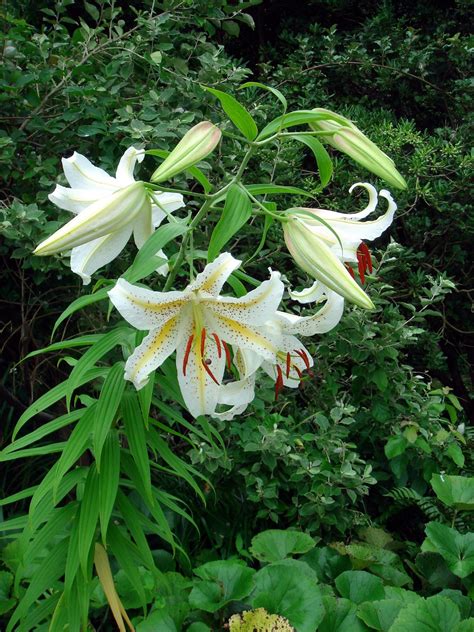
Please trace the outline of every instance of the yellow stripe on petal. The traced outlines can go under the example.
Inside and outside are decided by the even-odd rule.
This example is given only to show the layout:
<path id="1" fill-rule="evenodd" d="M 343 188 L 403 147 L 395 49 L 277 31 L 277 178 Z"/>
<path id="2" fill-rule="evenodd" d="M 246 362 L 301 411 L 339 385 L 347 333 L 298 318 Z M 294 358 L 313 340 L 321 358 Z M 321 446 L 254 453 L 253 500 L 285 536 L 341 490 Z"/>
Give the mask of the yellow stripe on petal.
<path id="1" fill-rule="evenodd" d="M 234 346 L 239 347 L 253 351 L 267 359 L 273 359 L 277 353 L 278 345 L 275 339 L 270 335 L 264 332 L 257 327 L 250 327 L 233 319 L 229 318 L 208 309 L 206 317 L 209 321 L 209 326 L 221 339 Z"/>

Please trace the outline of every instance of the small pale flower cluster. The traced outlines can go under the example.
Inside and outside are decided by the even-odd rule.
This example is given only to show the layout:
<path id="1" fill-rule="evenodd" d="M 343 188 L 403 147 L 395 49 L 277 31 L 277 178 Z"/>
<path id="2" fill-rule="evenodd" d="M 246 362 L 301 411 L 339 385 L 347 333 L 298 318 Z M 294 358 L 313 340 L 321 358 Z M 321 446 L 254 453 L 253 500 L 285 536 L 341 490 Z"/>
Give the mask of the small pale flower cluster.
<path id="1" fill-rule="evenodd" d="M 367 309 L 373 308 L 373 303 L 355 279 L 354 263 L 363 285 L 366 273 L 372 271 L 371 256 L 364 240 L 374 240 L 392 224 L 396 206 L 389 192 L 365 183 L 357 183 L 350 188 L 363 187 L 368 191 L 369 203 L 363 211 L 349 214 L 314 208 L 292 208 L 284 214 L 283 231 L 288 249 L 298 266 L 316 280 L 312 287 L 299 292 L 289 291 L 290 298 L 303 304 L 316 302 L 319 310 L 308 316 L 300 316 L 279 310 L 285 289 L 279 272 L 270 270 L 270 278 L 240 298 L 221 296 L 224 283 L 242 263 L 226 251 L 211 263 L 182 291 L 157 292 L 119 279 L 109 294 L 110 300 L 126 321 L 136 328 L 149 333 L 126 361 L 125 376 L 139 390 L 148 382 L 150 374 L 175 352 L 177 376 L 184 402 L 192 416 L 209 415 L 227 420 L 242 413 L 254 398 L 257 373 L 261 369 L 274 380 L 276 398 L 283 387 L 298 388 L 305 373 L 310 375 L 314 360 L 299 338 L 326 333 L 335 327 L 342 317 L 345 299 Z M 62 162 L 69 188 L 58 185 L 49 198 L 58 206 L 75 214 L 74 218 L 38 246 L 35 252 L 41 256 L 71 250 L 71 268 L 88 284 L 93 273 L 117 257 L 132 235 L 139 249 L 166 216 L 185 205 L 181 194 L 155 192 L 143 182 L 134 180 L 134 166 L 144 158 L 145 151 L 129 147 L 120 161 L 114 177 L 93 165 L 82 155 L 76 153 Z M 213 125 L 204 121 L 190 130 L 153 175 L 152 182 L 161 182 L 205 157 L 219 143 L 220 131 Z M 387 202 L 387 210 L 374 221 L 362 221 L 376 209 L 379 196 Z M 157 271 L 166 275 L 168 266 L 162 266 Z"/>

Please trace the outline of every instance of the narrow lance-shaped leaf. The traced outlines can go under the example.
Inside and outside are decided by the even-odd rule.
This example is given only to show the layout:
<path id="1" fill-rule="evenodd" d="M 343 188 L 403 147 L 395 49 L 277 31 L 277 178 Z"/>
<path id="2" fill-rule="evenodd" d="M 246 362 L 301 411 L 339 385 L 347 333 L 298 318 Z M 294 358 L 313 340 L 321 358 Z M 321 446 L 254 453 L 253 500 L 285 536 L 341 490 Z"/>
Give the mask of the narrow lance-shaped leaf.
<path id="1" fill-rule="evenodd" d="M 213 261 L 225 245 L 233 236 L 248 220 L 251 216 L 252 212 L 252 206 L 247 194 L 239 185 L 233 185 L 230 189 L 227 195 L 225 205 L 221 217 L 215 227 L 211 236 L 208 252 L 208 262 Z"/>
<path id="2" fill-rule="evenodd" d="M 258 133 L 258 129 L 254 120 L 250 114 L 242 104 L 233 97 L 220 90 L 205 86 L 201 86 L 206 90 L 218 98 L 224 111 L 232 122 L 246 138 L 252 141 L 255 139 Z"/>
<path id="3" fill-rule="evenodd" d="M 109 548 L 119 563 L 122 569 L 137 593 L 144 609 L 146 606 L 146 596 L 141 576 L 138 570 L 137 558 L 133 554 L 135 547 L 130 541 L 129 538 L 125 538 L 120 529 L 116 525 L 111 525 L 109 531 Z"/>
<path id="4" fill-rule="evenodd" d="M 285 97 L 282 92 L 275 88 L 270 86 L 268 86 L 262 83 L 253 81 L 249 81 L 241 85 L 238 89 L 243 89 L 252 87 L 256 87 L 262 89 L 271 93 L 280 101 L 283 106 L 283 112 L 286 112 L 287 108 L 287 101 Z"/>
<path id="5" fill-rule="evenodd" d="M 119 486 L 120 464 L 120 447 L 117 431 L 112 431 L 106 438 L 102 453 L 102 457 L 101 468 L 99 474 L 99 501 L 100 505 L 99 512 L 101 535 L 104 545 L 106 544 L 107 532 Z"/>
<path id="6" fill-rule="evenodd" d="M 144 488 L 148 501 L 152 504 L 154 504 L 151 487 L 151 478 L 146 435 L 144 424 L 138 400 L 135 393 L 127 393 L 123 399 L 121 407 L 125 432 L 127 437 L 130 451 Z"/>
<path id="7" fill-rule="evenodd" d="M 101 453 L 105 441 L 120 404 L 125 387 L 124 372 L 124 367 L 122 362 L 117 362 L 109 371 L 103 384 L 97 405 L 93 435 L 93 448 L 98 470 L 100 473 L 101 459 Z"/>
<path id="8" fill-rule="evenodd" d="M 116 591 L 109 561 L 105 550 L 100 544 L 96 544 L 95 549 L 94 562 L 98 576 L 111 610 L 120 632 L 126 632 L 125 620 L 130 630 L 134 632 L 134 628 L 120 600 Z"/>
<path id="9" fill-rule="evenodd" d="M 90 552 L 94 541 L 95 532 L 99 515 L 99 483 L 98 474 L 94 463 L 90 468 L 86 481 L 82 500 L 80 510 L 78 532 L 78 548 L 79 560 L 81 568 L 85 577 L 88 575 L 88 564 L 90 556 Z"/>
<path id="10" fill-rule="evenodd" d="M 108 298 L 107 292 L 111 288 L 105 287 L 91 294 L 81 296 L 70 304 L 59 317 L 55 323 L 52 332 L 51 337 L 53 337 L 57 329 L 60 325 L 63 322 L 70 316 L 77 311 L 87 306 Z"/>
<path id="11" fill-rule="evenodd" d="M 259 141 L 269 137 L 276 133 L 280 130 L 323 120 L 331 120 L 344 123 L 346 119 L 333 113 L 331 115 L 310 110 L 297 110 L 299 111 L 290 112 L 280 116 L 271 121 L 260 133 L 257 139 Z"/>
<path id="12" fill-rule="evenodd" d="M 310 148 L 314 155 L 317 163 L 320 176 L 321 184 L 324 188 L 332 178 L 333 168 L 331 159 L 327 151 L 322 144 L 317 138 L 300 134 L 289 134 L 288 137 L 306 145 Z"/>

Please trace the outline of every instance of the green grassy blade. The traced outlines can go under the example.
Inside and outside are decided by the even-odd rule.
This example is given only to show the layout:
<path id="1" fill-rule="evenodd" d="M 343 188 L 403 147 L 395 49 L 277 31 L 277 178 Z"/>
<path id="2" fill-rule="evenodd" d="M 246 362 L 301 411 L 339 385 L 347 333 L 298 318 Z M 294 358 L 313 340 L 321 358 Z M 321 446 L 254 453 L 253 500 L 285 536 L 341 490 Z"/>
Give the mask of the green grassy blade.
<path id="1" fill-rule="evenodd" d="M 57 468 L 57 462 L 45 476 L 34 493 L 30 504 L 29 513 L 29 518 L 32 525 L 40 525 L 44 514 L 53 509 L 55 505 L 53 502 L 53 486 L 56 478 Z M 87 471 L 86 468 L 76 468 L 62 477 L 56 491 L 56 502 L 60 502 L 70 491 L 74 487 L 85 477 Z"/>
<path id="2" fill-rule="evenodd" d="M 238 90 L 244 89 L 250 87 L 257 87 L 271 93 L 280 101 L 283 106 L 283 111 L 286 112 L 287 108 L 287 101 L 285 97 L 282 92 L 275 88 L 270 86 L 268 86 L 262 83 L 253 81 L 249 81 L 244 83 L 239 86 Z"/>
<path id="3" fill-rule="evenodd" d="M 64 571 L 64 560 L 66 555 L 68 544 L 68 538 L 64 538 L 52 548 L 48 556 L 46 564 L 39 566 L 13 614 L 6 628 L 6 632 L 12 632 L 17 623 L 23 619 L 27 613 L 29 609 L 42 594 L 51 588 L 54 583 L 61 577 Z"/>
<path id="4" fill-rule="evenodd" d="M 61 429 L 80 418 L 83 412 L 79 409 L 61 416 L 39 427 L 39 428 L 15 441 L 6 447 L 0 454 L 7 454 L 26 447 Z"/>
<path id="5" fill-rule="evenodd" d="M 218 98 L 224 111 L 232 122 L 246 138 L 252 141 L 255 139 L 258 133 L 258 128 L 253 118 L 243 105 L 233 97 L 220 90 L 205 86 L 201 86 L 206 90 Z"/>
<path id="6" fill-rule="evenodd" d="M 37 414 L 43 411 L 66 396 L 69 388 L 69 382 L 66 380 L 56 386 L 39 398 L 21 415 L 14 429 L 12 439 L 15 440 L 15 437 L 24 425 L 28 421 Z M 104 374 L 104 368 L 95 368 L 86 372 L 82 377 L 79 384 L 75 387 L 78 387 Z"/>
<path id="7" fill-rule="evenodd" d="M 93 334 L 89 335 L 86 335 L 55 343 L 41 349 L 31 352 L 23 358 L 23 361 L 35 356 L 60 350 L 93 345 L 101 336 L 101 334 Z"/>
<path id="8" fill-rule="evenodd" d="M 78 550 L 80 565 L 86 578 L 87 572 L 91 548 L 94 541 L 95 532 L 99 515 L 99 477 L 94 463 L 90 468 L 85 484 L 83 496 L 81 502 L 78 526 Z"/>
<path id="9" fill-rule="evenodd" d="M 19 501 L 32 496 L 38 487 L 37 485 L 32 487 L 27 488 L 19 492 L 4 498 L 0 500 L 0 507 L 10 504 L 15 503 Z"/>
<path id="10" fill-rule="evenodd" d="M 27 561 L 32 561 L 48 546 L 54 544 L 54 540 L 60 535 L 64 536 L 70 523 L 76 514 L 77 510 L 77 503 L 70 503 L 52 511 L 46 523 L 42 528 L 38 530 L 36 535 L 29 543 L 24 553 L 24 559 Z"/>
<path id="11" fill-rule="evenodd" d="M 29 448 L 22 450 L 18 450 L 12 453 L 8 454 L 0 454 L 0 462 L 5 462 L 15 460 L 22 458 L 32 457 L 55 453 L 62 452 L 67 442 L 58 442 L 39 447 Z"/>
<path id="12" fill-rule="evenodd" d="M 208 251 L 208 262 L 213 261 L 222 249 L 241 227 L 248 221 L 252 214 L 252 206 L 249 198 L 246 192 L 238 185 L 233 185 L 227 193 L 225 204 L 222 214 L 213 231 L 210 239 Z"/>
<path id="13" fill-rule="evenodd" d="M 141 576 L 138 570 L 137 557 L 140 558 L 138 554 L 133 554 L 135 547 L 128 538 L 125 538 L 120 529 L 113 524 L 109 527 L 108 544 L 109 547 L 122 569 L 137 592 L 143 608 L 146 608 L 146 596 Z"/>
<path id="14" fill-rule="evenodd" d="M 326 149 L 318 139 L 314 137 L 298 134 L 290 134 L 288 137 L 308 146 L 314 154 L 318 167 L 322 187 L 325 187 L 329 182 L 333 173 L 333 167 L 331 159 Z"/>
<path id="15" fill-rule="evenodd" d="M 124 337 L 130 329 L 120 326 L 102 335 L 101 339 L 86 351 L 74 367 L 67 381 L 68 389 L 66 396 L 67 406 L 69 410 L 72 395 L 75 389 L 81 384 L 84 377 L 94 366 L 99 360 L 116 346 L 122 342 Z"/>
<path id="16" fill-rule="evenodd" d="M 43 620 L 48 618 L 53 612 L 60 598 L 60 593 L 55 593 L 40 601 L 36 601 L 35 605 L 21 621 L 18 628 L 18 632 L 31 632 L 31 630 L 37 630 L 37 627 Z"/>
<path id="17" fill-rule="evenodd" d="M 297 111 L 287 113 L 276 118 L 266 125 L 266 126 L 260 133 L 257 140 L 261 140 L 271 136 L 281 130 L 290 127 L 304 125 L 322 120 L 332 120 L 346 125 L 345 119 L 336 115 L 328 115 L 328 113 L 315 112 L 311 110 L 299 110 Z"/>
<path id="18" fill-rule="evenodd" d="M 4 532 L 15 531 L 19 531 L 23 529 L 27 524 L 28 520 L 27 516 L 21 516 L 2 521 L 0 523 L 0 533 Z"/>
<path id="19" fill-rule="evenodd" d="M 99 512 L 101 535 L 104 546 L 106 545 L 107 531 L 119 486 L 120 466 L 120 446 L 117 432 L 114 431 L 109 433 L 105 441 L 102 454 L 101 468 L 99 474 L 99 481 L 98 485 L 99 491 Z"/>
<path id="20" fill-rule="evenodd" d="M 107 299 L 108 295 L 107 293 L 110 287 L 106 287 L 101 289 L 94 293 L 85 296 L 81 296 L 70 304 L 59 317 L 56 321 L 53 328 L 51 336 L 53 337 L 57 329 L 60 325 L 63 322 L 70 316 L 77 311 L 91 304 Z"/>
<path id="21" fill-rule="evenodd" d="M 124 427 L 129 446 L 130 452 L 133 458 L 143 486 L 148 501 L 153 505 L 154 501 L 151 490 L 151 481 L 150 466 L 147 445 L 147 440 L 145 428 L 138 400 L 135 393 L 131 393 L 126 395 L 123 399 L 121 408 L 122 412 Z"/>
<path id="22" fill-rule="evenodd" d="M 132 504 L 124 493 L 119 490 L 117 497 L 117 504 L 127 528 L 131 534 L 135 542 L 144 564 L 146 566 L 151 570 L 155 570 L 155 562 L 146 537 L 138 519 L 139 510 Z"/>
<path id="23" fill-rule="evenodd" d="M 152 372 L 148 381 L 146 385 L 142 388 L 137 393 L 142 413 L 145 426 L 148 427 L 149 413 L 153 395 L 156 372 Z"/>
<path id="24" fill-rule="evenodd" d="M 121 401 L 125 386 L 124 373 L 124 367 L 122 362 L 115 363 L 107 374 L 101 390 L 97 405 L 96 420 L 93 433 L 93 449 L 98 471 L 100 472 L 101 458 L 101 454 L 103 446 Z"/>

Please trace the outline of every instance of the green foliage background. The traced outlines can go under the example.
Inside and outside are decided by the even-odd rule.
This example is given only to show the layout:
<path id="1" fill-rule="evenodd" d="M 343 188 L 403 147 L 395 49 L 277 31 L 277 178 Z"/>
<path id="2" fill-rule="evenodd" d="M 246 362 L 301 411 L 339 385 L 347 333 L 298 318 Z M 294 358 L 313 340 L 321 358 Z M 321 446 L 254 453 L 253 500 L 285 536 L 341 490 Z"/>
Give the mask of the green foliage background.
<path id="1" fill-rule="evenodd" d="M 129 144 L 168 149 L 195 123 L 207 117 L 217 123 L 223 119 L 214 99 L 199 87 L 203 84 L 233 92 L 248 77 L 282 89 L 291 108 L 326 107 L 348 116 L 394 159 L 409 187 L 395 196 L 400 210 L 389 237 L 380 239 L 375 255 L 381 266 L 369 290 L 378 308 L 374 314 L 348 308 L 341 325 L 313 345 L 317 374 L 301 389 L 274 402 L 271 382 L 263 386 L 245 417 L 217 425 L 225 446 L 206 444 L 189 432 L 194 448 L 178 438 L 171 447 L 208 477 L 207 507 L 183 485 L 161 476 L 161 484 L 182 495 L 192 510 L 200 535 L 176 514 L 168 517 L 194 565 L 246 551 L 254 534 L 269 527 L 299 527 L 327 542 L 350 542 L 362 529 L 375 524 L 393 533 L 416 588 L 430 595 L 434 587 L 411 570 L 429 518 L 455 523 L 456 515 L 439 513 L 429 482 L 434 472 L 472 474 L 472 357 L 474 348 L 471 319 L 472 161 L 470 152 L 468 3 L 309 1 L 302 5 L 283 1 L 239 2 L 197 0 L 129 3 L 65 1 L 5 4 L 2 8 L 2 72 L 0 82 L 0 156 L 2 188 L 0 227 L 2 333 L 1 386 L 4 446 L 17 418 L 36 397 L 65 378 L 68 370 L 58 356 L 31 360 L 17 367 L 18 359 L 47 343 L 56 316 L 84 290 L 60 258 L 33 258 L 32 248 L 67 218 L 46 199 L 61 171 L 60 158 L 77 150 L 110 171 Z M 349 185 L 368 176 L 346 157 L 336 154 L 334 181 L 321 193 L 313 157 L 288 143 L 276 159 L 271 150 L 250 165 L 254 183 L 268 180 L 291 185 L 292 172 L 299 170 L 322 208 L 340 199 L 343 211 L 352 208 Z M 4 467 L 1 486 L 4 497 L 32 484 L 50 465 L 48 456 Z M 270 252 L 280 254 L 281 269 L 295 286 L 305 283 L 281 245 L 281 236 L 272 226 L 265 247 L 247 269 L 258 278 Z M 61 336 L 104 329 L 107 313 L 93 308 L 71 318 Z M 251 90 L 239 94 L 260 124 L 273 113 L 270 97 Z M 203 167 L 211 180 L 243 153 L 237 141 L 229 154 Z M 243 235 L 231 250 L 241 259 L 251 255 L 253 245 Z M 110 278 L 126 268 L 130 252 L 102 273 Z M 21 501 L 4 509 L 6 518 L 23 513 Z M 462 517 L 456 526 L 463 532 L 469 531 L 469 520 Z M 211 229 L 206 229 L 198 246 L 207 247 Z M 44 412 L 37 425 L 49 419 Z M 183 558 L 179 568 L 189 571 Z"/>

